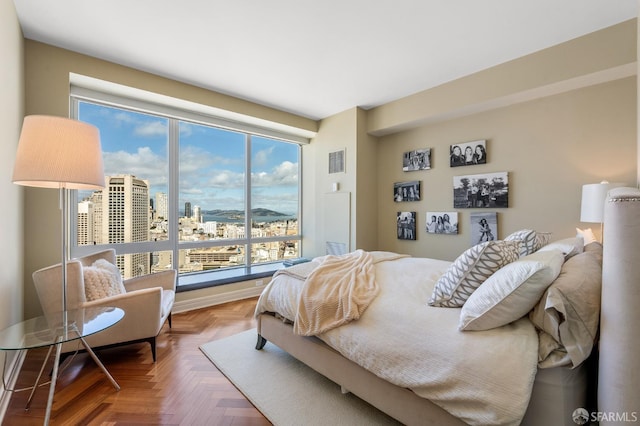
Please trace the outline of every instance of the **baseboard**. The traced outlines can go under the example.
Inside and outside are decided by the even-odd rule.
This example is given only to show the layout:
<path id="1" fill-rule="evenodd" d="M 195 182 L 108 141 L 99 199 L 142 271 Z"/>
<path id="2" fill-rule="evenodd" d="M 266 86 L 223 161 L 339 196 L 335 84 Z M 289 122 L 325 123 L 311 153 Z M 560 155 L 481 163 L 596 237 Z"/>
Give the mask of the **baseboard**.
<path id="1" fill-rule="evenodd" d="M 9 387 L 10 389 L 14 389 L 23 363 L 26 357 L 27 350 L 23 351 L 19 351 L 17 355 L 13 359 L 9 365 L 8 372 L 4 370 L 5 378 L 6 378 L 5 382 Z M 2 424 L 12 395 L 12 392 L 4 388 L 2 384 L 0 391 L 0 424 Z M 3 356 L 7 356 L 6 352 Z"/>
<path id="2" fill-rule="evenodd" d="M 251 288 L 207 296 L 181 301 L 176 301 L 173 306 L 172 313 L 178 313 L 213 306 L 220 304 L 259 296 L 264 289 L 264 285 L 259 287 Z"/>

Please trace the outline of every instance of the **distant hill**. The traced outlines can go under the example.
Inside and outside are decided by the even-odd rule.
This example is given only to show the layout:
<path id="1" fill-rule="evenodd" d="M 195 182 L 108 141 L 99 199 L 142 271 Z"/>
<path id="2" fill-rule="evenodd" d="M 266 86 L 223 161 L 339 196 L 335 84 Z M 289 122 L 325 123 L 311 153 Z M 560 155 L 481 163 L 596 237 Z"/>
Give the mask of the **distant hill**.
<path id="1" fill-rule="evenodd" d="M 224 210 L 216 209 L 214 210 L 210 210 L 202 211 L 203 214 L 221 217 L 234 218 L 242 217 L 244 215 L 244 211 L 240 210 Z M 252 216 L 260 217 L 263 216 L 280 216 L 284 217 L 291 216 L 286 214 L 268 209 L 261 208 L 252 209 Z"/>

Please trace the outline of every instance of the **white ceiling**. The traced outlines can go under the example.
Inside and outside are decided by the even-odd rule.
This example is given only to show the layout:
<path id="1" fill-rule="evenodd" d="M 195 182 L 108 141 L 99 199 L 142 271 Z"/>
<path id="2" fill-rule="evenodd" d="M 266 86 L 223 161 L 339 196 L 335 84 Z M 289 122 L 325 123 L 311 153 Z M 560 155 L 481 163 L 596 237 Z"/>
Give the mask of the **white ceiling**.
<path id="1" fill-rule="evenodd" d="M 368 109 L 638 16 L 636 0 L 226 0 L 13 0 L 25 37 L 311 118 L 320 119 L 356 106 Z"/>

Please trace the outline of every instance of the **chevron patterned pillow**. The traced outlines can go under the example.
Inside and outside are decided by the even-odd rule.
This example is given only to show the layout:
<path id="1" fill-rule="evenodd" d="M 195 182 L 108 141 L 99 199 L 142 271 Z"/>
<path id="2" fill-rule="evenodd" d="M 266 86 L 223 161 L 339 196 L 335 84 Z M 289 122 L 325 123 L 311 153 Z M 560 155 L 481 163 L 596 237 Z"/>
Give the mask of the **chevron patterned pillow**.
<path id="1" fill-rule="evenodd" d="M 550 243 L 552 234 L 549 232 L 536 232 L 535 247 L 535 251 L 537 251 L 544 246 Z"/>
<path id="2" fill-rule="evenodd" d="M 445 307 L 461 307 L 469 297 L 486 279 L 503 266 L 519 259 L 520 241 L 502 241 L 498 240 L 485 242 L 472 247 L 463 252 L 450 266 L 436 284 L 428 304 L 432 306 Z"/>
<path id="3" fill-rule="evenodd" d="M 514 232 L 507 236 L 504 240 L 507 241 L 518 241 L 521 243 L 520 252 L 520 256 L 526 256 L 535 252 L 536 242 L 536 231 L 529 229 L 523 229 Z"/>
<path id="4" fill-rule="evenodd" d="M 540 232 L 530 229 L 524 229 L 513 232 L 503 240 L 507 241 L 521 241 L 520 256 L 526 256 L 535 252 L 550 241 L 551 237 L 551 233 L 547 232 Z"/>

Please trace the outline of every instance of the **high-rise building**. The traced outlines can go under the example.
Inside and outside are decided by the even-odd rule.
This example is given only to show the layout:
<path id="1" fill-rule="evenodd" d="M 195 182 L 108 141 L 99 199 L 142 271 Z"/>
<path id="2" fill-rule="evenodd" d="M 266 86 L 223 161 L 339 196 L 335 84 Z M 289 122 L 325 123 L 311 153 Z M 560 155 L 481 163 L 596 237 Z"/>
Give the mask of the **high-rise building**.
<path id="1" fill-rule="evenodd" d="M 167 194 L 159 191 L 156 195 L 156 208 L 157 213 L 156 217 L 159 218 L 168 219 L 168 201 Z"/>
<path id="2" fill-rule="evenodd" d="M 149 241 L 149 218 L 148 214 L 149 198 L 149 185 L 147 180 L 139 179 L 132 175 L 118 175 L 116 176 L 105 176 L 106 187 L 102 191 L 102 243 L 124 243 Z M 147 252 L 118 256 L 118 265 L 126 278 L 144 275 L 150 273 L 150 256 Z"/>
<path id="3" fill-rule="evenodd" d="M 91 214 L 91 218 L 87 218 L 92 224 L 92 233 L 91 240 L 86 243 L 89 244 L 97 244 L 102 243 L 102 226 L 103 216 L 102 195 L 102 191 L 95 191 L 90 195 L 89 201 L 92 205 Z"/>
<path id="4" fill-rule="evenodd" d="M 77 215 L 77 245 L 89 245 L 94 243 L 94 224 L 93 203 L 88 200 L 84 200 L 78 204 Z"/>
<path id="5" fill-rule="evenodd" d="M 189 218 L 193 217 L 192 216 L 191 202 L 185 202 L 184 213 L 184 217 Z"/>
<path id="6" fill-rule="evenodd" d="M 202 222 L 202 217 L 201 210 L 200 206 L 196 205 L 195 205 L 193 209 L 193 219 L 197 222 Z"/>

